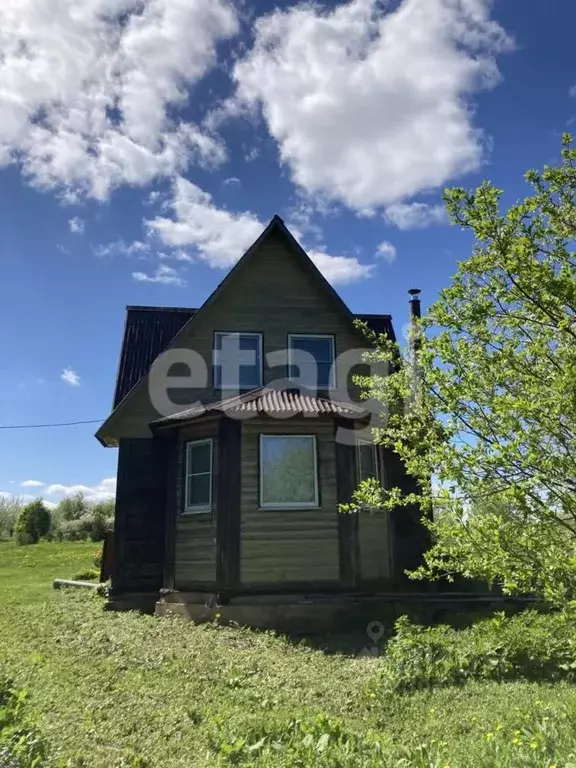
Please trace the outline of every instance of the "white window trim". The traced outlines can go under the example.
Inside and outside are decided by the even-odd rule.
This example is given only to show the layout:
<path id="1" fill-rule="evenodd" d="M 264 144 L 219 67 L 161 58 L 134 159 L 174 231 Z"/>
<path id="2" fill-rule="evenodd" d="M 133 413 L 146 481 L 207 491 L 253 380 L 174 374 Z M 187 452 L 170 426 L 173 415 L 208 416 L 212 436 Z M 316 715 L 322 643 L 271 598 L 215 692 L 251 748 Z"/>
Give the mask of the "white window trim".
<path id="1" fill-rule="evenodd" d="M 375 443 L 369 440 L 362 439 L 358 439 L 357 447 L 356 451 L 357 459 L 357 465 L 358 479 L 360 482 L 361 470 L 360 447 L 364 445 L 368 445 L 372 447 L 374 458 L 375 478 L 378 482 L 380 478 L 380 472 L 377 447 Z"/>
<path id="2" fill-rule="evenodd" d="M 306 434 L 290 434 L 268 433 L 260 433 L 259 439 L 259 509 L 284 509 L 288 510 L 305 509 L 315 509 L 319 508 L 319 488 L 317 446 L 316 435 Z M 262 460 L 263 452 L 262 448 L 263 440 L 268 437 L 288 439 L 304 437 L 313 441 L 314 501 L 298 502 L 263 502 L 263 464 Z"/>
<path id="3" fill-rule="evenodd" d="M 221 382 L 221 386 L 216 386 L 215 379 L 215 371 L 217 363 L 217 354 L 220 350 L 216 349 L 216 337 L 221 336 L 245 336 L 258 338 L 258 348 L 259 366 L 258 370 L 259 378 L 259 383 L 254 386 L 254 388 L 262 387 L 263 381 L 263 334 L 256 332 L 239 332 L 215 331 L 213 339 L 212 362 L 212 384 L 214 389 L 221 390 L 231 390 L 238 391 L 238 386 L 234 385 L 226 385 Z"/>
<path id="4" fill-rule="evenodd" d="M 330 334 L 304 333 L 288 333 L 288 378 L 290 378 L 290 373 L 292 366 L 297 364 L 293 362 L 292 356 L 293 350 L 291 340 L 295 338 L 329 339 L 331 343 L 332 361 L 330 371 L 330 375 L 329 388 L 336 388 L 336 374 L 335 341 L 334 335 Z"/>
<path id="5" fill-rule="evenodd" d="M 185 457 L 185 477 L 184 490 L 185 494 L 184 499 L 184 509 L 183 514 L 199 514 L 213 511 L 212 510 L 213 484 L 213 438 L 203 438 L 186 442 Z M 209 444 L 210 448 L 210 458 L 209 473 L 210 477 L 209 488 L 209 504 L 195 505 L 191 506 L 187 505 L 188 495 L 188 489 L 189 477 L 192 476 L 188 471 L 188 454 L 191 446 L 197 446 L 201 444 Z M 195 473 L 198 474 L 205 474 L 203 473 Z"/>

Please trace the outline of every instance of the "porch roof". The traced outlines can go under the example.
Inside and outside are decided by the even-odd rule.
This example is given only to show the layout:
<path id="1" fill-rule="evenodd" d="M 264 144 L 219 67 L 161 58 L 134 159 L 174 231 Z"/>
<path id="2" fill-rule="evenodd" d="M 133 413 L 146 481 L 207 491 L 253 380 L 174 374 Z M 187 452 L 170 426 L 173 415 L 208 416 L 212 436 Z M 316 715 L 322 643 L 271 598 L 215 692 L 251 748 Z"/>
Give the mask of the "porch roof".
<path id="1" fill-rule="evenodd" d="M 256 413 L 264 415 L 333 415 L 341 418 L 358 419 L 368 416 L 368 410 L 352 402 L 344 402 L 292 388 L 282 389 L 264 386 L 245 393 L 206 404 L 201 404 L 166 417 L 151 422 L 150 427 L 161 427 L 191 421 L 209 413 Z"/>

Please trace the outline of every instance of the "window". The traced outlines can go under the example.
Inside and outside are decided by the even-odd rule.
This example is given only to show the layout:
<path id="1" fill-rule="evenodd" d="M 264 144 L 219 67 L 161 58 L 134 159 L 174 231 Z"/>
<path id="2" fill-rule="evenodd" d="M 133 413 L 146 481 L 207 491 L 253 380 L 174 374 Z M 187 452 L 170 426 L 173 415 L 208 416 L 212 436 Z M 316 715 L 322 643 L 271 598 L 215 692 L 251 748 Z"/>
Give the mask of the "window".
<path id="1" fill-rule="evenodd" d="M 302 508 L 318 506 L 318 493 L 316 443 L 314 435 L 262 435 L 260 437 L 260 507 L 281 508 Z"/>
<path id="2" fill-rule="evenodd" d="M 359 441 L 357 448 L 358 466 L 358 470 L 359 482 L 370 478 L 378 478 L 377 454 L 376 447 L 373 443 L 366 441 Z"/>
<path id="3" fill-rule="evenodd" d="M 289 334 L 289 378 L 298 380 L 303 386 L 313 389 L 326 390 L 335 386 L 334 351 L 334 336 L 310 335 L 303 335 Z"/>
<path id="4" fill-rule="evenodd" d="M 214 342 L 213 373 L 213 384 L 215 389 L 232 389 L 237 391 L 253 389 L 262 386 L 262 335 L 255 333 L 234 333 L 216 332 Z"/>
<path id="5" fill-rule="evenodd" d="M 209 438 L 186 443 L 185 492 L 185 498 L 184 511 L 192 513 L 210 511 L 212 502 L 212 439 Z"/>

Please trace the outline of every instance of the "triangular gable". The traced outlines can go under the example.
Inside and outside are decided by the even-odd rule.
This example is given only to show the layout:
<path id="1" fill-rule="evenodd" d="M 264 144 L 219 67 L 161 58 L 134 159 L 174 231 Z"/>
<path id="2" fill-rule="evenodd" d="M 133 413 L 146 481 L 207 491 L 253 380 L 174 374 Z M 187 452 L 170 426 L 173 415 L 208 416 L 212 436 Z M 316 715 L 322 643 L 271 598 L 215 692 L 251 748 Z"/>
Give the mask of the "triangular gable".
<path id="1" fill-rule="evenodd" d="M 335 290 L 329 283 L 291 233 L 279 216 L 275 215 L 262 233 L 237 262 L 197 311 L 190 318 L 175 335 L 164 351 L 177 347 L 180 340 L 188 335 L 202 319 L 207 311 L 221 295 L 225 291 L 232 285 L 238 272 L 247 268 L 263 243 L 272 236 L 279 236 L 300 265 L 310 276 L 315 282 L 328 301 L 343 318 L 349 323 L 350 327 L 359 337 L 363 339 L 362 333 L 354 327 L 355 316 Z M 145 374 L 125 395 L 118 403 L 110 415 L 100 427 L 96 435 L 99 439 L 111 419 L 147 382 L 148 374 Z"/>

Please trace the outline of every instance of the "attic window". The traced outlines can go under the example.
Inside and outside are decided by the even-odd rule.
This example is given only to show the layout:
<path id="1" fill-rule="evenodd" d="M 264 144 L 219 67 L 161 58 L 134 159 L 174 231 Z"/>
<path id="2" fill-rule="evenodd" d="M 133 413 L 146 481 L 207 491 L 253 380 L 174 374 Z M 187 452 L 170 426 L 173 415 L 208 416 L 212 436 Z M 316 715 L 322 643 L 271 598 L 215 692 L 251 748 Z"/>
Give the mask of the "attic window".
<path id="1" fill-rule="evenodd" d="M 315 390 L 327 390 L 336 386 L 334 359 L 334 337 L 330 335 L 289 334 L 289 377 L 305 387 Z"/>
<path id="2" fill-rule="evenodd" d="M 256 333 L 216 332 L 214 336 L 213 375 L 213 385 L 215 389 L 228 389 L 238 391 L 250 390 L 262 386 L 262 334 Z"/>

